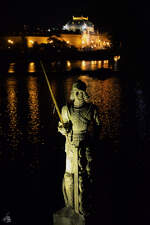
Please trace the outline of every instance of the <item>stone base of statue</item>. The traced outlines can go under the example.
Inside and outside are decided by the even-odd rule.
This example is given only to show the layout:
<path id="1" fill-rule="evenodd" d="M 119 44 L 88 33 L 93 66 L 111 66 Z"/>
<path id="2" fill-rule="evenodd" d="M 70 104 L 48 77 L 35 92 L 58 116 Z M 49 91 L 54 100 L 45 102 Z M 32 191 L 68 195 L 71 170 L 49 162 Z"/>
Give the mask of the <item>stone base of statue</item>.
<path id="1" fill-rule="evenodd" d="M 64 207 L 64 208 L 56 212 L 53 216 L 53 221 L 54 225 L 85 225 L 85 221 L 83 216 L 79 214 L 76 213 L 72 208 L 68 207 Z"/>

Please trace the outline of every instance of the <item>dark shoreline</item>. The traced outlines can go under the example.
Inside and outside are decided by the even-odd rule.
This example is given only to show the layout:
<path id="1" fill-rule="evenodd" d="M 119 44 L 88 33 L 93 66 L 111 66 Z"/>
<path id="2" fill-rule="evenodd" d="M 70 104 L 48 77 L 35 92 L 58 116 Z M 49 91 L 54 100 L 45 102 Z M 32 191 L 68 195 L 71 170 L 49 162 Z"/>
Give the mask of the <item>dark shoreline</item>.
<path id="1" fill-rule="evenodd" d="M 19 59 L 30 60 L 35 60 L 40 59 L 46 61 L 49 57 L 49 60 L 53 61 L 56 60 L 98 60 L 113 59 L 114 56 L 122 54 L 122 50 L 121 49 L 115 50 L 112 49 L 95 51 L 71 51 L 73 50 L 66 51 L 56 50 L 55 52 L 44 50 L 45 51 L 39 50 L 41 51 L 34 49 L 27 49 L 23 50 L 15 49 L 7 50 L 9 49 L 3 50 L 1 48 L 0 53 L 0 59 L 4 61 L 21 60 Z"/>

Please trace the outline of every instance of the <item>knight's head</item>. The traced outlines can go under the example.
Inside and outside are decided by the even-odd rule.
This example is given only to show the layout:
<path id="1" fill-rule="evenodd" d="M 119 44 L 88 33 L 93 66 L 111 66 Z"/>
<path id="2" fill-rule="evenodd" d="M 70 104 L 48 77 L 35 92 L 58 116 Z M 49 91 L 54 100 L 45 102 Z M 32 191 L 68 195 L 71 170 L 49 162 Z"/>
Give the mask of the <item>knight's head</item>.
<path id="1" fill-rule="evenodd" d="M 85 102 L 88 101 L 89 97 L 86 91 L 86 84 L 80 80 L 77 80 L 74 84 L 73 82 L 70 98 L 70 100 L 75 101 L 75 100 L 80 102 L 80 101 L 84 102 L 83 101 Z"/>

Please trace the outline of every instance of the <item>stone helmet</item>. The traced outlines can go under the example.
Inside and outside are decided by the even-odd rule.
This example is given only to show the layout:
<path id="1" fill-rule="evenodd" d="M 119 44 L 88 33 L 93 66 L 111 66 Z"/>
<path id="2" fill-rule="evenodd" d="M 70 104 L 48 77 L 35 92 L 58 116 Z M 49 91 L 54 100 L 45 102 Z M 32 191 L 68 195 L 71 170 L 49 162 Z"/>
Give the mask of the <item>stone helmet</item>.
<path id="1" fill-rule="evenodd" d="M 77 80 L 77 81 L 73 83 L 70 97 L 70 100 L 74 101 L 75 99 L 75 93 L 79 91 L 82 92 L 84 102 L 85 100 L 86 102 L 89 98 L 88 93 L 87 95 L 86 88 L 87 88 L 85 83 L 83 81 L 79 80 Z"/>

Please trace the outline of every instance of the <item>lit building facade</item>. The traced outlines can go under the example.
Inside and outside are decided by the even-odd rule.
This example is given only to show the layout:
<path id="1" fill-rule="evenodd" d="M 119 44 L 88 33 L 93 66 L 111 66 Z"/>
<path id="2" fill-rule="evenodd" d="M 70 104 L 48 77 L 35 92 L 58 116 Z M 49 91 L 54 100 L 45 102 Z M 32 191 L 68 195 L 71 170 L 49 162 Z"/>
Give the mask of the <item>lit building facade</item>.
<path id="1" fill-rule="evenodd" d="M 90 33 L 94 33 L 94 24 L 88 20 L 88 17 L 82 17 L 84 16 L 78 17 L 74 17 L 73 15 L 72 19 L 63 26 L 63 30 L 72 31 L 74 32 L 79 31 L 82 33 L 85 32 Z"/>
<path id="2" fill-rule="evenodd" d="M 111 45 L 111 40 L 108 34 L 106 33 L 101 34 L 94 30 L 94 24 L 88 20 L 88 17 L 82 17 L 84 16 L 80 17 L 72 17 L 72 20 L 71 20 L 64 25 L 58 36 L 56 35 L 52 35 L 51 33 L 43 35 L 26 32 L 24 35 L 25 40 L 26 39 L 28 48 L 32 48 L 33 47 L 35 43 L 40 45 L 41 44 L 46 44 L 50 43 L 51 45 L 51 38 L 55 38 L 60 40 L 61 41 L 65 41 L 68 45 L 76 47 L 79 50 L 97 50 L 110 48 L 112 44 Z M 14 36 L 5 36 L 4 38 L 6 42 L 10 46 L 17 43 L 22 42 L 22 37 L 18 35 Z"/>
<path id="3" fill-rule="evenodd" d="M 62 30 L 62 34 L 60 35 L 61 39 L 62 39 L 71 45 L 75 46 L 77 49 L 82 50 L 86 50 L 84 49 L 91 50 L 96 50 L 110 48 L 111 46 L 111 41 L 108 35 L 109 34 L 100 34 L 96 31 L 95 30 L 94 25 L 93 23 L 89 21 L 88 17 L 82 17 L 84 16 L 79 17 L 75 17 L 73 16 L 71 20 L 70 20 L 64 25 Z M 72 33 L 65 34 L 67 33 L 63 33 L 63 31 L 73 32 Z M 74 31 L 74 35 L 73 33 Z"/>

